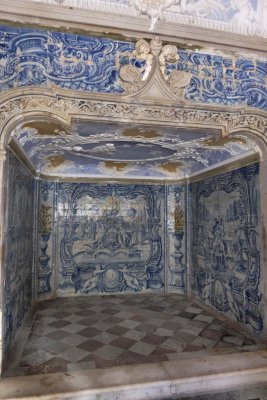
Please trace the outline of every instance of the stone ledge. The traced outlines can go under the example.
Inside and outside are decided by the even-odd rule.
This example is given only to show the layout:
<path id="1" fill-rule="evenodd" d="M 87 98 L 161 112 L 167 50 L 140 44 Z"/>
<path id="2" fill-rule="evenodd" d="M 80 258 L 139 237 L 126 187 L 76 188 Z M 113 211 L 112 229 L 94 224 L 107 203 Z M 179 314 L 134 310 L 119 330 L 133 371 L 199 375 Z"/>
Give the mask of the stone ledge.
<path id="1" fill-rule="evenodd" d="M 267 381 L 267 350 L 255 352 L 217 356 L 203 357 L 193 360 L 185 360 L 165 362 L 156 364 L 148 364 L 100 369 L 78 371 L 71 373 L 61 373 L 1 379 L 0 384 L 0 399 L 12 400 L 19 399 L 37 399 L 50 400 L 54 399 L 121 400 L 167 399 L 172 395 L 189 395 L 197 392 L 200 393 L 227 388 L 229 390 L 235 387 L 262 383 Z"/>
<path id="2" fill-rule="evenodd" d="M 14 21 L 17 24 L 50 27 L 77 32 L 95 32 L 121 35 L 129 38 L 133 35 L 137 37 L 143 37 L 145 32 L 146 38 L 152 38 L 159 34 L 163 40 L 170 41 L 174 41 L 178 40 L 183 44 L 191 46 L 192 42 L 198 46 L 206 46 L 210 44 L 219 45 L 221 49 L 227 50 L 231 52 L 234 50 L 251 51 L 256 54 L 266 55 L 266 45 L 267 39 L 259 36 L 250 36 L 236 33 L 233 40 L 233 33 L 197 26 L 176 23 L 162 20 L 157 23 L 153 33 L 149 31 L 150 22 L 148 18 L 130 15 L 121 15 L 113 13 L 107 13 L 85 9 L 76 9 L 71 7 L 46 3 L 42 3 L 23 0 L 12 0 L 12 2 L 5 0 L 0 0 L 1 17 L 1 21 L 14 25 Z"/>

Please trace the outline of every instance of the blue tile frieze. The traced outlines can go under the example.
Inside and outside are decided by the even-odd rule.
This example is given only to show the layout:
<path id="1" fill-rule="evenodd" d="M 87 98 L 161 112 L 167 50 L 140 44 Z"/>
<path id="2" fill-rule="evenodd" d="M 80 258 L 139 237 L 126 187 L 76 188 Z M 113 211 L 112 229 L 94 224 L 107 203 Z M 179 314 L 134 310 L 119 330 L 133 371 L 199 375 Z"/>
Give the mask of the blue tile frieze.
<path id="1" fill-rule="evenodd" d="M 8 156 L 9 169 L 8 182 L 8 226 L 5 244 L 6 252 L 4 272 L 5 285 L 4 288 L 4 325 L 3 333 L 4 341 L 4 351 L 8 350 L 17 331 L 23 322 L 26 314 L 32 302 L 32 269 L 33 247 L 33 225 L 34 227 L 33 217 L 34 181 L 28 171 L 24 168 L 13 154 L 9 151 Z"/>
<path id="2" fill-rule="evenodd" d="M 58 266 L 58 289 L 60 294 L 71 293 L 83 294 L 99 292 L 110 293 L 128 291 L 163 290 L 164 280 L 163 266 L 164 232 L 164 187 L 156 185 L 151 186 L 141 185 L 118 185 L 76 184 L 60 183 L 58 191 Z"/>
<path id="3" fill-rule="evenodd" d="M 89 37 L 78 35 L 19 28 L 12 28 L 0 27 L 0 85 L 1 91 L 23 86 L 42 86 L 53 85 L 67 89 L 111 93 L 119 93 L 123 91 L 119 82 L 116 64 L 116 56 L 118 52 L 133 51 L 134 44 L 126 42 L 112 40 L 103 38 Z"/>
<path id="4" fill-rule="evenodd" d="M 263 331 L 263 314 L 261 274 L 260 245 L 260 231 L 259 164 L 254 164 L 237 170 L 203 180 L 191 185 L 191 194 L 193 206 L 192 213 L 192 282 L 195 295 L 222 312 L 226 313 L 234 319 L 249 325 L 254 331 Z"/>
<path id="5" fill-rule="evenodd" d="M 267 110 L 267 86 L 266 82 L 267 76 L 267 61 L 253 60 L 242 58 L 226 58 L 224 56 L 185 51 L 178 51 L 179 58 L 177 62 L 173 63 L 167 63 L 165 72 L 168 77 L 173 71 L 183 71 L 193 74 L 190 83 L 186 88 L 185 97 L 187 99 L 202 103 L 218 104 L 223 105 L 240 105 L 244 104 L 250 107 L 254 107 Z"/>
<path id="6" fill-rule="evenodd" d="M 13 88 L 25 86 L 55 86 L 67 89 L 95 92 L 110 93 L 120 93 L 131 92 L 131 76 L 123 78 L 121 75 L 125 67 L 133 68 L 141 84 L 150 61 L 148 55 L 136 54 L 135 43 L 112 40 L 112 39 L 30 29 L 9 27 L 0 27 L 0 92 Z M 172 72 L 179 71 L 187 72 L 192 75 L 190 82 L 186 87 L 183 95 L 187 100 L 201 103 L 225 105 L 242 105 L 267 110 L 267 62 L 263 60 L 256 60 L 240 57 L 230 57 L 214 54 L 208 54 L 183 50 L 178 50 L 176 60 L 170 62 L 167 58 L 163 73 L 168 81 Z"/>

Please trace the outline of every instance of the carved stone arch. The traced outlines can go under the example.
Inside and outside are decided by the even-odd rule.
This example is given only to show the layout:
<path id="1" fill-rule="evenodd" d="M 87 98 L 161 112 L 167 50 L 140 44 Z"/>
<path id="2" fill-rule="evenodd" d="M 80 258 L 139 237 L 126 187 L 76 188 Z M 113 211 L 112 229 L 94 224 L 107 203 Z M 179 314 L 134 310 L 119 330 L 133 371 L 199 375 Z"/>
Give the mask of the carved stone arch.
<path id="1" fill-rule="evenodd" d="M 193 104 L 177 105 L 170 97 L 165 100 L 151 102 L 145 98 L 131 98 L 119 97 L 106 94 L 74 92 L 61 89 L 35 88 L 31 88 L 10 90 L 6 95 L 1 96 L 0 111 L 0 214 L 1 225 L 0 230 L 0 248 L 4 249 L 7 219 L 6 211 L 7 195 L 7 171 L 6 152 L 8 143 L 15 129 L 31 121 L 39 119 L 59 121 L 66 129 L 70 129 L 72 119 L 100 120 L 113 122 L 142 123 L 164 126 L 214 128 L 220 129 L 222 136 L 234 135 L 246 131 L 248 136 L 252 138 L 259 146 L 262 151 L 263 173 L 261 177 L 261 188 L 263 194 L 261 204 L 265 205 L 267 198 L 267 163 L 266 150 L 267 140 L 266 136 L 267 130 L 267 114 L 263 111 L 235 107 L 207 106 Z M 262 235 L 264 248 L 266 249 L 267 212 L 262 206 L 263 226 Z M 4 257 L 4 250 L 0 255 L 0 280 L 3 279 Z M 2 363 L 1 359 L 2 355 L 0 351 L 0 369 Z M 266 254 L 263 263 L 267 264 Z M 266 275 L 263 281 L 267 282 Z M 0 322 L 0 331 L 2 321 L 1 317 Z"/>
<path id="2" fill-rule="evenodd" d="M 146 99 L 118 97 L 108 94 L 74 92 L 63 89 L 33 88 L 23 89 L 16 89 L 9 91 L 7 95 L 3 96 L 0 105 L 0 143 L 4 143 L 7 132 L 18 124 L 27 116 L 53 116 L 67 126 L 71 124 L 73 118 L 93 120 L 120 121 L 158 125 L 165 125 L 181 127 L 197 127 L 216 128 L 221 130 L 223 136 L 245 129 L 255 133 L 259 137 L 265 137 L 267 130 L 267 113 L 260 110 L 253 110 L 236 107 L 226 107 L 210 105 L 200 105 L 194 104 L 190 105 L 178 104 L 169 98 L 158 101 L 150 101 Z"/>
<path id="3" fill-rule="evenodd" d="M 35 130 L 34 126 L 33 126 L 35 122 L 53 124 L 60 126 L 62 130 L 66 131 L 66 135 L 70 130 L 70 126 L 68 122 L 60 116 L 51 112 L 45 112 L 47 111 L 41 112 L 29 111 L 17 116 L 13 116 L 8 122 L 4 128 L 1 135 L 0 141 L 0 145 L 4 148 L 6 147 L 12 138 L 16 133 L 16 131 L 22 129 L 26 127 L 31 127 Z"/>
<path id="4" fill-rule="evenodd" d="M 267 131 L 263 132 L 262 132 L 257 129 L 252 125 L 247 125 L 249 126 L 245 126 L 232 129 L 227 132 L 225 136 L 235 136 L 241 133 L 246 136 L 253 140 L 257 145 L 262 152 L 265 148 L 267 152 L 267 135 L 266 137 Z M 267 121 L 267 117 L 266 115 L 266 119 Z"/>
<path id="5" fill-rule="evenodd" d="M 16 130 L 24 126 L 28 123 L 35 121 L 48 121 L 57 123 L 68 132 L 70 128 L 70 118 L 68 118 L 68 112 L 60 111 L 53 106 L 53 101 L 51 101 L 54 97 L 51 92 L 49 96 L 43 96 L 39 97 L 39 89 L 36 94 L 35 91 L 30 91 L 28 95 L 23 94 L 17 97 L 15 92 L 7 101 L 0 102 L 0 149 L 4 150 Z"/>
<path id="6" fill-rule="evenodd" d="M 125 98 L 137 98 L 141 101 L 143 100 L 152 101 L 156 99 L 157 102 L 161 101 L 165 103 L 181 104 L 185 104 L 186 101 L 178 98 L 170 89 L 170 88 L 166 82 L 163 78 L 159 68 L 157 59 L 152 66 L 152 69 L 147 80 L 141 88 L 136 92 L 134 94 L 126 95 Z"/>

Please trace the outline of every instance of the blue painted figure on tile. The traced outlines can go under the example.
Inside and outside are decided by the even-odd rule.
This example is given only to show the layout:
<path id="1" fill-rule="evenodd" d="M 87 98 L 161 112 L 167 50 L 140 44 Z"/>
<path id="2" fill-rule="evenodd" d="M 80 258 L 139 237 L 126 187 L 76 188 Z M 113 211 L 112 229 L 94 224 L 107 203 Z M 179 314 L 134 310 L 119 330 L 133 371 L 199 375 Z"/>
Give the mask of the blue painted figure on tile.
<path id="1" fill-rule="evenodd" d="M 4 339 L 3 348 L 6 353 L 18 329 L 22 325 L 25 316 L 32 303 L 32 259 L 33 237 L 33 218 L 34 184 L 32 176 L 10 151 L 8 157 L 9 170 L 8 179 L 8 227 L 5 244 L 5 268 L 3 272 L 3 278 L 5 282 L 4 301 L 4 318 L 3 331 Z"/>
<path id="2" fill-rule="evenodd" d="M 225 270 L 226 266 L 226 264 L 225 255 L 227 251 L 227 247 L 226 243 L 224 239 L 225 232 L 224 231 L 223 222 L 222 218 L 218 219 L 219 218 L 216 218 L 212 230 L 213 237 L 212 252 L 213 261 L 214 269 L 217 270 Z"/>
<path id="3" fill-rule="evenodd" d="M 65 184 L 59 183 L 59 246 L 58 263 L 60 267 L 58 272 L 59 288 L 59 293 L 80 292 L 80 293 L 105 292 L 109 293 L 123 291 L 161 290 L 163 284 L 162 258 L 163 250 L 163 215 L 164 191 L 162 186 L 129 185 Z"/>
<path id="4" fill-rule="evenodd" d="M 259 187 L 259 164 L 253 164 L 231 172 L 209 178 L 191 185 L 192 207 L 192 243 L 193 287 L 195 295 L 222 312 L 229 314 L 233 319 L 244 322 L 256 331 L 262 331 L 263 325 L 262 283 L 260 281 L 261 271 L 260 252 Z"/>

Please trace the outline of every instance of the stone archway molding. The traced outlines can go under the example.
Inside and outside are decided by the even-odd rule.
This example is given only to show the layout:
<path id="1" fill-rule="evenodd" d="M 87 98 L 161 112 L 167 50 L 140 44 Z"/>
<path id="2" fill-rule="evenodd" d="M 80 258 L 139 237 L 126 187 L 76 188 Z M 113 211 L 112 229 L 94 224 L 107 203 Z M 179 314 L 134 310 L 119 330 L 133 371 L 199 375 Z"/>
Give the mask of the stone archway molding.
<path id="1" fill-rule="evenodd" d="M 4 243 L 7 230 L 7 217 L 6 213 L 7 195 L 7 179 L 8 169 L 6 159 L 6 154 L 9 142 L 17 128 L 32 120 L 55 119 L 67 128 L 71 128 L 71 123 L 73 119 L 95 120 L 147 124 L 158 126 L 170 126 L 190 128 L 216 128 L 221 130 L 222 138 L 239 131 L 245 131 L 262 142 L 265 149 L 267 142 L 267 113 L 263 111 L 237 107 L 228 107 L 209 105 L 176 104 L 173 100 L 163 101 L 151 101 L 134 97 L 122 97 L 96 93 L 83 93 L 60 89 L 50 88 L 32 87 L 11 90 L 1 96 L 0 107 L 0 197 L 1 201 L 0 214 L 1 223 L 0 236 L 1 251 L 0 256 L 0 278 L 3 282 L 4 270 Z M 1 331 L 3 318 L 3 293 L 1 293 L 0 326 Z M 0 349 L 0 369 L 3 368 L 2 352 Z"/>
<path id="2" fill-rule="evenodd" d="M 215 128 L 221 130 L 222 138 L 236 132 L 245 130 L 260 138 L 267 144 L 267 112 L 234 106 L 228 107 L 212 105 L 201 105 L 175 104 L 171 101 L 159 102 L 154 102 L 132 98 L 117 98 L 111 95 L 94 93 L 89 94 L 60 89 L 54 89 L 35 87 L 24 89 L 15 89 L 10 91 L 5 95 L 1 96 L 0 109 L 0 141 L 1 159 L 8 143 L 15 129 L 27 120 L 35 119 L 54 118 L 70 129 L 72 119 L 99 120 L 133 123 L 190 128 Z"/>

